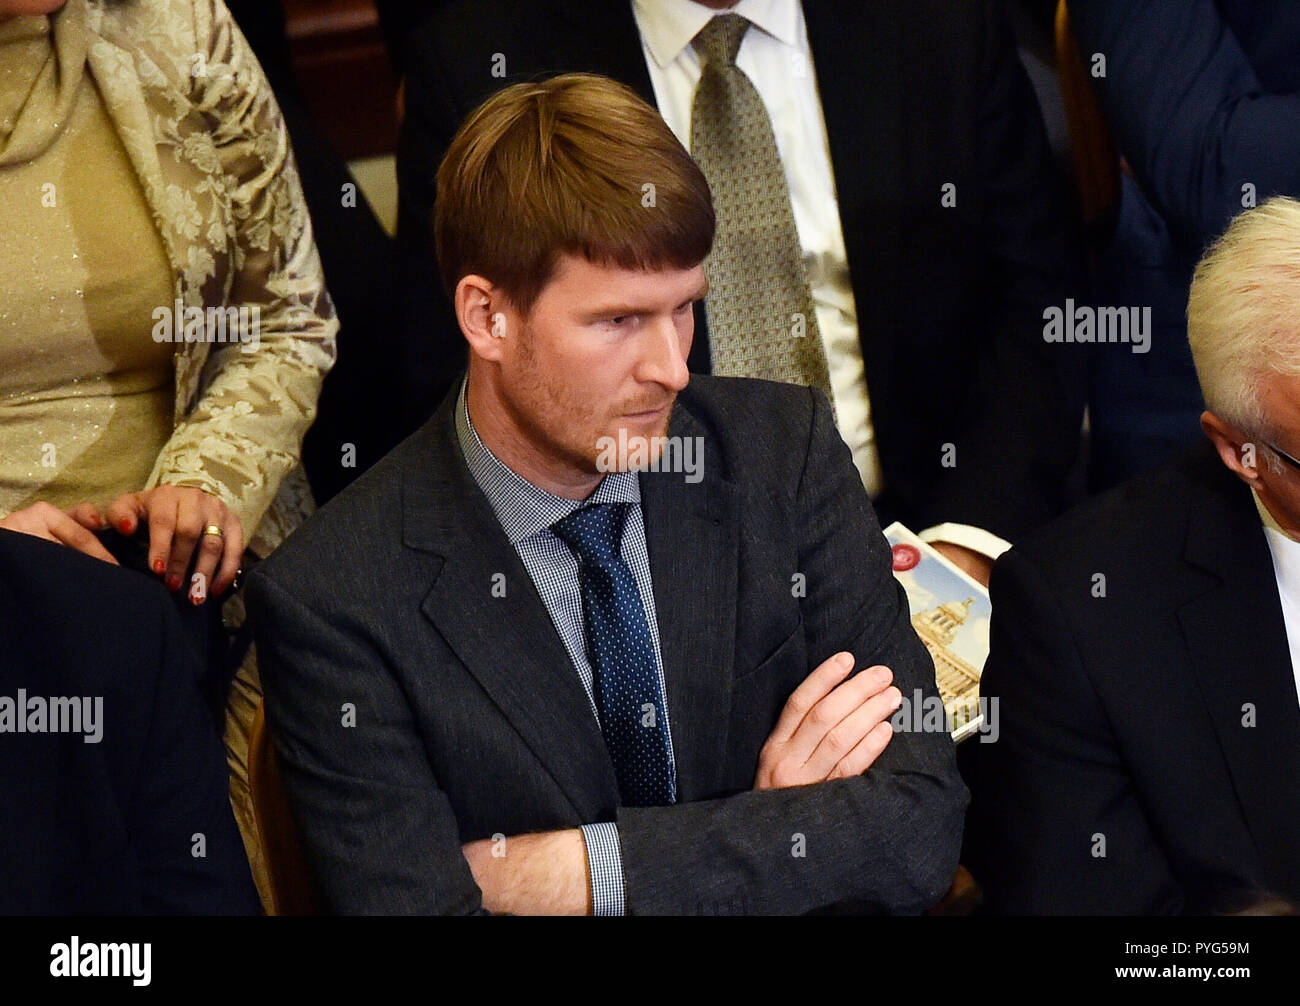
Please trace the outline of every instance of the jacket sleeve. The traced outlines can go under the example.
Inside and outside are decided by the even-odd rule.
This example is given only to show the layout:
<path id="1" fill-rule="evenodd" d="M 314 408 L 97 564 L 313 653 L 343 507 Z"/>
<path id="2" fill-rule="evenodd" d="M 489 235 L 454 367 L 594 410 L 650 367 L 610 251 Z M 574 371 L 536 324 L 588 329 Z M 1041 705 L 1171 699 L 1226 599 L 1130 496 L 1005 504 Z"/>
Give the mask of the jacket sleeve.
<path id="1" fill-rule="evenodd" d="M 372 640 L 348 617 L 322 612 L 288 593 L 255 568 L 248 589 L 268 716 L 285 785 L 313 874 L 328 910 L 342 914 L 483 914 L 482 898 L 460 846 L 458 821 L 432 770 L 407 698 Z"/>
<path id="2" fill-rule="evenodd" d="M 160 455 L 149 483 L 198 487 L 219 497 L 238 515 L 250 539 L 285 477 L 299 462 L 302 437 L 312 421 L 322 381 L 334 361 L 337 321 L 328 295 L 284 121 L 258 63 L 221 0 L 204 0 L 195 8 L 209 16 L 196 18 L 205 71 L 195 99 L 216 124 L 209 139 L 232 205 L 234 233 L 208 231 L 208 242 L 231 247 L 233 278 L 223 303 L 204 306 L 257 309 L 258 332 L 248 341 L 213 344 L 201 376 L 199 392 Z M 196 244 L 186 267 L 200 280 L 211 270 L 211 261 Z M 182 205 L 186 193 L 174 193 Z"/>
<path id="3" fill-rule="evenodd" d="M 945 892 L 956 869 L 967 793 L 956 768 L 953 744 L 948 733 L 896 732 L 883 753 L 863 776 L 811 785 L 762 791 L 666 807 L 618 809 L 617 814 L 629 914 L 691 914 L 698 913 L 791 914 L 852 902 L 860 909 L 914 914 L 936 903 Z M 892 575 L 891 555 L 846 446 L 836 433 L 827 400 L 820 392 L 809 392 L 813 405 L 796 499 L 801 570 L 807 575 L 803 614 L 810 671 L 840 649 L 854 653 L 858 668 L 884 663 L 909 703 L 918 692 L 937 701 L 933 663 L 912 628 L 904 591 Z"/>
<path id="4" fill-rule="evenodd" d="M 1093 0 L 1070 7 L 1073 25 L 1083 61 L 1091 67 L 1095 54 L 1105 57 L 1105 76 L 1094 81 L 1121 149 L 1144 188 L 1181 238 L 1197 249 L 1205 246 L 1244 208 L 1245 184 L 1253 185 L 1257 203 L 1271 195 L 1300 193 L 1300 93 L 1270 93 L 1259 79 L 1244 51 L 1213 0 Z"/>
<path id="5" fill-rule="evenodd" d="M 1152 914 L 1179 910 L 1183 897 L 1125 768 L 1105 712 L 1082 661 L 1068 619 L 1048 583 L 1026 557 L 1014 548 L 996 563 L 991 584 L 993 607 L 990 654 L 981 680 L 981 697 L 997 707 L 998 731 L 995 742 L 977 744 L 968 856 L 972 873 L 984 889 L 987 907 L 996 912 L 1018 914 Z"/>

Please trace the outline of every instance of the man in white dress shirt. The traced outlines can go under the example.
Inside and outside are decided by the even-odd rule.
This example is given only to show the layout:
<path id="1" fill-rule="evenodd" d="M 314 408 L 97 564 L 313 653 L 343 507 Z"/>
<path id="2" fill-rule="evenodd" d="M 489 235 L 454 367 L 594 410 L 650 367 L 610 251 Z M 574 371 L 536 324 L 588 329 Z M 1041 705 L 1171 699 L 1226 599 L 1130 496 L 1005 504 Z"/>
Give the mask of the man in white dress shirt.
<path id="1" fill-rule="evenodd" d="M 1064 302 L 1071 273 L 1071 246 L 1036 103 L 997 4 L 842 0 L 481 0 L 443 4 L 413 36 L 407 53 L 406 106 L 398 163 L 401 198 L 398 244 L 405 317 L 403 387 L 409 424 L 418 423 L 459 375 L 464 349 L 447 307 L 438 302 L 428 239 L 434 172 L 459 119 L 495 89 L 543 74 L 582 70 L 619 78 L 653 101 L 668 124 L 706 170 L 717 205 L 720 237 L 709 265 L 712 295 L 699 316 L 691 369 L 793 381 L 823 387 L 883 525 L 900 518 L 982 581 L 1007 541 L 1062 509 L 1080 430 L 1084 365 L 1074 346 L 1048 345 L 1042 337 L 1043 308 Z M 724 256 L 729 230 L 764 252 L 781 246 L 784 225 L 810 316 L 812 364 L 773 362 L 740 342 L 747 306 L 721 303 L 726 279 L 760 299 L 781 282 L 763 271 L 762 254 Z M 702 102 L 711 53 L 731 87 L 714 120 L 735 127 L 728 136 L 710 136 Z M 781 178 L 761 178 L 764 143 L 774 144 Z M 789 204 L 790 223 L 763 218 L 775 203 Z M 730 46 L 708 38 L 743 18 Z M 785 325 L 773 319 L 768 344 L 785 342 Z M 757 101 L 763 124 L 746 115 L 746 91 Z M 729 214 L 725 182 L 736 188 Z"/>
<path id="2" fill-rule="evenodd" d="M 1197 267 L 1188 301 L 1189 337 L 1205 403 L 1202 426 L 1210 441 L 1181 461 L 1105 494 L 1016 544 L 993 569 L 992 647 L 981 685 L 982 697 L 1000 703 L 1001 738 L 978 750 L 967 860 L 994 910 L 1016 913 L 1123 913 L 1293 911 L 1300 894 L 1300 459 L 1300 201 L 1275 198 L 1239 216 Z"/>

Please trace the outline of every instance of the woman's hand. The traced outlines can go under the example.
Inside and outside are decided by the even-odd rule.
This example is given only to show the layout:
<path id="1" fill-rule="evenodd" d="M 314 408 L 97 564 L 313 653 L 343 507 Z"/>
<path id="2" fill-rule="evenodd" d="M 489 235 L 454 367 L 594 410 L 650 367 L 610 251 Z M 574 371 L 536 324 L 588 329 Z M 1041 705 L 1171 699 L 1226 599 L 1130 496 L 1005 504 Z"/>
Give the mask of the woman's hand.
<path id="1" fill-rule="evenodd" d="M 38 537 L 56 543 L 66 545 L 94 558 L 118 565 L 117 561 L 104 547 L 92 532 L 105 526 L 95 505 L 86 503 L 65 512 L 46 502 L 39 502 L 0 519 L 0 527 Z"/>
<path id="2" fill-rule="evenodd" d="M 134 534 L 141 521 L 147 523 L 149 531 L 149 567 L 154 573 L 165 576 L 167 588 L 172 591 L 179 589 L 196 548 L 200 551 L 195 573 L 198 578 L 190 585 L 189 599 L 198 606 L 210 595 L 220 594 L 232 584 L 239 570 L 244 548 L 244 536 L 239 518 L 217 497 L 197 488 L 162 485 L 150 490 L 124 494 L 112 502 L 107 509 L 108 520 L 124 535 Z"/>

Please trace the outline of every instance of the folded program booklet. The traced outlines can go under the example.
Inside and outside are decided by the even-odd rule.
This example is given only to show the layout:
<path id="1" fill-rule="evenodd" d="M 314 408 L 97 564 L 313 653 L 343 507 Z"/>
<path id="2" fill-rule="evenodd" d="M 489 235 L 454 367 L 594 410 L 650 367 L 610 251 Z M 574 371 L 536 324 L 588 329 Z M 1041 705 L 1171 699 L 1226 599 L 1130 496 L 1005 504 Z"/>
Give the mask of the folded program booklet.
<path id="1" fill-rule="evenodd" d="M 893 572 L 907 593 L 913 627 L 934 660 L 937 686 L 955 743 L 961 742 L 980 730 L 983 720 L 979 700 L 979 681 L 989 650 L 990 601 L 986 589 L 897 521 L 883 531 L 892 548 Z M 904 695 L 904 710 L 912 699 Z M 919 718 L 922 711 L 916 710 L 911 714 Z"/>

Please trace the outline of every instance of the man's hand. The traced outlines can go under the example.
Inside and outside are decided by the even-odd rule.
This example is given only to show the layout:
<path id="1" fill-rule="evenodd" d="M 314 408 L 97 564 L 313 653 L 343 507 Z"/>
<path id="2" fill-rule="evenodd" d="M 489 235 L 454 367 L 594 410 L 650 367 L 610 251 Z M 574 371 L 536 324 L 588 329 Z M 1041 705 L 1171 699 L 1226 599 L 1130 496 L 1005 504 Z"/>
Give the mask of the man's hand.
<path id="1" fill-rule="evenodd" d="M 82 504 L 66 512 L 46 502 L 39 502 L 21 510 L 11 513 L 0 520 L 0 527 L 68 546 L 94 558 L 116 565 L 117 561 L 104 547 L 92 532 L 101 529 L 104 525 L 94 504 Z"/>
<path id="2" fill-rule="evenodd" d="M 196 606 L 208 597 L 221 594 L 236 579 L 244 549 L 244 536 L 240 520 L 220 499 L 197 488 L 162 485 L 151 490 L 124 494 L 112 502 L 107 509 L 108 520 L 124 535 L 133 535 L 142 520 L 149 528 L 149 567 L 156 575 L 165 576 L 166 587 L 173 592 L 180 588 L 196 547 L 200 551 L 195 573 L 202 575 L 200 591 L 191 590 L 190 598 Z M 221 535 L 205 532 L 210 527 L 221 528 Z"/>
<path id="3" fill-rule="evenodd" d="M 462 850 L 477 884 L 482 892 L 484 908 L 495 914 L 536 915 L 590 915 L 592 911 L 585 843 L 581 830 L 576 829 L 480 840 L 464 844 Z"/>
<path id="4" fill-rule="evenodd" d="M 853 654 L 842 652 L 828 659 L 811 673 L 788 698 L 777 724 L 760 751 L 759 766 L 753 789 L 759 790 L 795 786 L 860 775 L 874 762 L 892 738 L 893 730 L 889 718 L 902 703 L 901 691 L 892 685 L 892 673 L 886 666 L 872 666 L 844 683 L 855 665 Z"/>
<path id="5" fill-rule="evenodd" d="M 944 541 L 937 541 L 929 543 L 935 550 L 987 589 L 992 570 L 993 560 L 981 553 L 965 547 Z"/>

